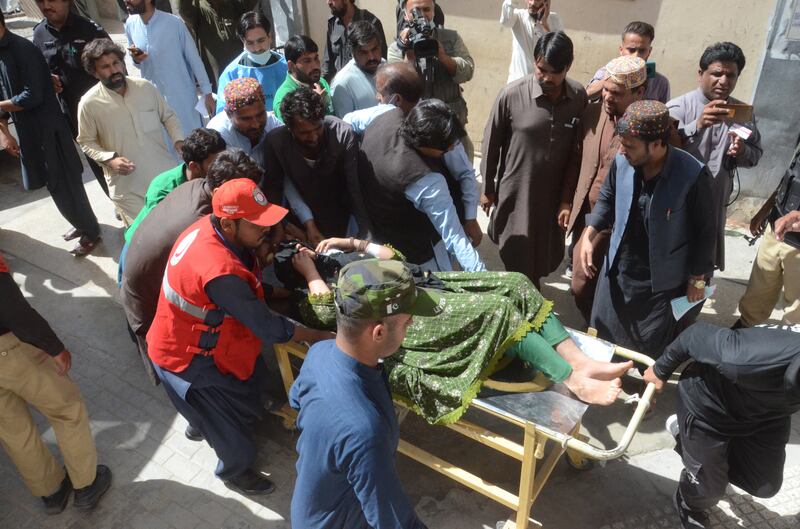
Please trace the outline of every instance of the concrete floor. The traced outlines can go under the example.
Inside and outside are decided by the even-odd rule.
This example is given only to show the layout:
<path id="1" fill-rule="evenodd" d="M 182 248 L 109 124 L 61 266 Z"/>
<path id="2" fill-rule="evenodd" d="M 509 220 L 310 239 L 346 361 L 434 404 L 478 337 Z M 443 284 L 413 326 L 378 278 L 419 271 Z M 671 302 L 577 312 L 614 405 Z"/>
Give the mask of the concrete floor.
<path id="1" fill-rule="evenodd" d="M 0 528 L 244 528 L 257 527 L 286 528 L 294 476 L 294 434 L 283 429 L 277 419 L 269 416 L 259 428 L 259 464 L 279 486 L 274 494 L 255 502 L 230 492 L 213 477 L 214 454 L 205 443 L 190 443 L 183 436 L 184 420 L 176 415 L 161 389 L 149 385 L 127 333 L 115 283 L 117 260 L 122 240 L 122 226 L 114 218 L 111 204 L 89 172 L 84 173 L 87 190 L 103 230 L 103 243 L 87 259 L 75 259 L 66 252 L 71 247 L 58 236 L 68 228 L 45 191 L 23 192 L 17 162 L 0 152 L 0 246 L 26 296 L 50 322 L 75 356 L 71 376 L 81 387 L 89 409 L 101 460 L 115 471 L 115 485 L 95 513 L 84 516 L 70 508 L 57 518 L 43 515 L 37 500 L 29 496 L 4 453 L 0 455 Z M 659 400 L 653 417 L 644 423 L 624 458 L 580 472 L 561 461 L 532 511 L 545 527 L 556 529 L 609 529 L 678 528 L 670 502 L 681 465 L 662 424 L 673 408 L 675 387 L 669 387 Z M 496 521 L 507 518 L 510 511 L 400 455 L 397 463 L 404 486 L 422 519 L 433 529 L 493 528 Z M 800 424 L 797 420 L 788 450 L 784 489 L 773 500 L 756 500 L 734 489 L 714 513 L 714 527 L 800 528 L 800 521 L 794 516 L 800 509 Z M 403 436 L 514 491 L 519 465 L 443 428 L 430 428 L 413 416 L 403 422 Z M 736 305 L 744 289 L 755 252 L 733 222 L 727 239 L 729 268 L 717 276 L 718 294 L 704 307 L 702 319 L 727 326 L 736 320 Z M 614 446 L 632 409 L 622 404 L 606 409 L 590 409 L 584 421 L 584 432 L 600 447 Z M 554 300 L 560 317 L 569 326 L 580 329 L 586 327 L 571 300 L 562 268 L 543 281 L 543 295 Z M 479 249 L 490 269 L 502 269 L 495 246 L 486 238 Z M 36 415 L 48 444 L 55 450 L 55 440 L 49 425 Z M 470 410 L 468 419 L 494 425 Z"/>

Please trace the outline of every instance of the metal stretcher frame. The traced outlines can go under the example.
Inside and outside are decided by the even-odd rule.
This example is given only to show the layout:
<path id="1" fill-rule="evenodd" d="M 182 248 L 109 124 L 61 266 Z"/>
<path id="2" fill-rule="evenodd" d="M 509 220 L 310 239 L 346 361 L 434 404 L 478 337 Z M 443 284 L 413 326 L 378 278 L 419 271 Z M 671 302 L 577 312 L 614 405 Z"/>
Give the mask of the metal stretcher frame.
<path id="1" fill-rule="evenodd" d="M 499 503 L 514 511 L 514 517 L 506 522 L 504 529 L 527 529 L 531 527 L 541 527 L 540 523 L 529 517 L 534 502 L 542 490 L 561 456 L 565 453 L 577 467 L 587 459 L 604 461 L 616 459 L 625 453 L 650 405 L 655 389 L 653 384 L 648 383 L 617 446 L 611 449 L 599 448 L 587 442 L 579 433 L 581 422 L 579 417 L 574 426 L 563 432 L 537 424 L 492 405 L 489 399 L 474 398 L 469 409 L 476 409 L 494 416 L 522 429 L 524 437 L 523 445 L 483 427 L 463 419 L 445 427 L 521 462 L 519 489 L 516 494 L 484 480 L 480 477 L 402 439 L 399 441 L 398 452 Z M 274 345 L 283 384 L 288 395 L 295 378 L 291 363 L 290 356 L 305 360 L 307 350 L 306 346 L 293 342 Z M 652 359 L 640 353 L 604 342 L 590 335 L 570 330 L 573 335 L 581 335 L 590 340 L 597 340 L 611 347 L 614 354 L 649 367 L 654 363 Z M 282 417 L 286 426 L 292 428 L 298 413 L 287 404 L 275 414 Z M 400 402 L 395 401 L 396 406 L 407 412 L 408 408 Z"/>

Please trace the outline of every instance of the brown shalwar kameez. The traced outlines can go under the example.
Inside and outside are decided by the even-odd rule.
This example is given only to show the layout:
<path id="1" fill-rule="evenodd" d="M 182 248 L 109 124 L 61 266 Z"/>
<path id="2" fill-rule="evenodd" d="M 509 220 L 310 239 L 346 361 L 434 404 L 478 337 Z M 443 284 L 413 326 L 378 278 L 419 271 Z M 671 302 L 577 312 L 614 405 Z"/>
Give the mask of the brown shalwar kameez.
<path id="1" fill-rule="evenodd" d="M 529 75 L 506 86 L 499 94 L 484 132 L 482 171 L 485 180 L 484 193 L 497 195 L 497 205 L 492 211 L 488 233 L 491 239 L 500 245 L 500 254 L 507 270 L 525 273 L 535 284 L 558 267 L 564 255 L 564 233 L 557 224 L 557 214 L 569 160 L 575 151 L 576 133 L 581 115 L 587 103 L 586 91 L 577 83 L 567 78 L 561 99 L 554 103 L 544 95 L 534 75 Z"/>

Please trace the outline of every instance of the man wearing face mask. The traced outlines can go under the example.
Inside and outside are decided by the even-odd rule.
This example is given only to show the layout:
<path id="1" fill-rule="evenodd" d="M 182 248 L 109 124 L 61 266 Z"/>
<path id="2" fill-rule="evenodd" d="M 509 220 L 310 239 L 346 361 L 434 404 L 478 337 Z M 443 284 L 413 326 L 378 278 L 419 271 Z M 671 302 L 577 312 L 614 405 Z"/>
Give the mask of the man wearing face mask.
<path id="1" fill-rule="evenodd" d="M 267 112 L 264 93 L 259 82 L 255 78 L 243 77 L 232 80 L 226 85 L 224 93 L 225 110 L 219 113 L 209 122 L 208 127 L 219 132 L 229 147 L 240 148 L 264 168 L 264 151 L 263 147 L 267 132 L 282 125 L 272 112 Z"/>
<path id="2" fill-rule="evenodd" d="M 573 43 L 564 32 L 550 32 L 537 41 L 534 56 L 536 73 L 507 86 L 500 92 L 485 128 L 483 146 L 482 173 L 485 179 L 482 206 L 487 214 L 491 211 L 488 235 L 500 248 L 500 254 L 507 270 L 525 273 L 538 289 L 540 279 L 558 268 L 564 256 L 564 233 L 556 221 L 564 187 L 567 183 L 568 164 L 579 140 L 576 132 L 587 101 L 585 90 L 577 83 L 566 77 L 573 60 Z"/>
<path id="3" fill-rule="evenodd" d="M 271 228 L 280 222 L 288 211 L 268 201 L 256 183 L 249 179 L 240 178 L 226 182 L 212 194 L 212 214 L 202 217 L 184 231 L 173 246 L 165 273 L 154 320 L 147 334 L 148 354 L 170 400 L 192 427 L 193 438 L 205 438 L 219 457 L 215 473 L 231 489 L 246 495 L 270 494 L 275 486 L 254 467 L 257 451 L 253 436 L 254 425 L 263 412 L 263 386 L 267 368 L 261 355 L 262 346 L 291 340 L 314 342 L 332 337 L 331 333 L 300 327 L 268 310 L 260 277 L 263 264 L 258 262 L 254 251 L 268 241 Z"/>
<path id="4" fill-rule="evenodd" d="M 265 142 L 265 159 L 267 171 L 263 186 L 270 196 L 281 196 L 281 186 L 291 210 L 304 231 L 306 240 L 315 246 L 325 238 L 355 235 L 360 231 L 366 233 L 368 228 L 362 203 L 358 172 L 358 140 L 351 127 L 338 118 L 325 115 L 325 107 L 321 96 L 306 87 L 301 87 L 284 97 L 281 107 L 286 125 L 270 132 Z"/>
<path id="5" fill-rule="evenodd" d="M 564 25 L 559 15 L 551 10 L 551 0 L 526 0 L 526 8 L 516 8 L 514 0 L 503 0 L 500 22 L 501 26 L 511 29 L 513 37 L 511 62 L 509 66 L 509 74 L 507 82 L 510 83 L 534 72 L 533 59 L 536 42 L 546 33 L 564 30 Z"/>
<path id="6" fill-rule="evenodd" d="M 308 87 L 323 97 L 327 115 L 333 115 L 334 111 L 328 83 L 321 73 L 318 46 L 312 39 L 304 35 L 295 35 L 288 40 L 283 48 L 288 67 L 288 73 L 283 83 L 277 90 L 273 103 L 273 107 L 276 117 L 282 121 L 281 112 L 281 101 L 288 94 L 302 86 Z"/>
<path id="7" fill-rule="evenodd" d="M 244 46 L 244 51 L 226 67 L 219 78 L 217 94 L 216 113 L 222 112 L 225 104 L 224 93 L 225 86 L 232 80 L 243 77 L 250 77 L 259 81 L 264 92 L 266 111 L 272 111 L 274 98 L 278 88 L 285 79 L 288 69 L 285 58 L 271 50 L 272 38 L 272 25 L 269 19 L 259 11 L 252 11 L 244 14 L 241 18 L 237 27 L 237 34 Z"/>
<path id="8" fill-rule="evenodd" d="M 763 152 L 755 116 L 748 122 L 734 129 L 732 120 L 728 119 L 729 110 L 719 106 L 726 104 L 742 104 L 743 102 L 731 97 L 745 63 L 745 56 L 738 46 L 729 42 L 721 42 L 708 47 L 701 56 L 698 69 L 699 88 L 672 100 L 667 103 L 672 118 L 678 121 L 685 150 L 707 165 L 713 179 L 712 194 L 708 199 L 717 216 L 716 267 L 723 271 L 725 267 L 725 228 L 728 205 L 733 187 L 733 180 L 737 167 L 749 168 L 757 165 Z"/>
<path id="9" fill-rule="evenodd" d="M 376 97 L 375 74 L 379 66 L 385 62 L 380 55 L 380 42 L 377 30 L 370 22 L 360 21 L 352 24 L 349 29 L 347 40 L 352 52 L 353 57 L 337 74 L 331 86 L 331 93 L 336 116 L 341 117 L 350 112 L 374 106 Z"/>

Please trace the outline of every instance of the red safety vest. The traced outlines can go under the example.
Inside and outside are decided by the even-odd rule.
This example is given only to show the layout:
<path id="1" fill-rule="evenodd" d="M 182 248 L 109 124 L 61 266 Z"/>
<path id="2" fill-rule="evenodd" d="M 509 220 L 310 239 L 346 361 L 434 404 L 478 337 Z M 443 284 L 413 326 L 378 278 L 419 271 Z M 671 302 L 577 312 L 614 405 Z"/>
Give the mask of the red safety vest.
<path id="1" fill-rule="evenodd" d="M 258 276 L 259 272 L 256 265 L 253 270 L 248 270 L 237 256 L 226 247 L 213 227 L 209 216 L 205 216 L 194 223 L 181 234 L 172 249 L 162 282 L 155 318 L 147 334 L 148 353 L 152 361 L 159 366 L 172 372 L 181 372 L 189 366 L 195 354 L 213 357 L 216 365 L 223 374 L 231 373 L 241 380 L 248 380 L 253 372 L 256 359 L 260 353 L 262 342 L 250 329 L 235 319 L 226 315 L 222 324 L 214 328 L 205 325 L 205 318 L 209 311 L 218 309 L 205 292 L 205 287 L 211 280 L 224 275 L 235 275 L 245 280 L 260 299 L 264 299 L 264 291 Z M 200 348 L 200 337 L 205 332 L 218 333 L 218 340 L 214 349 L 206 350 Z"/>
<path id="2" fill-rule="evenodd" d="M 4 259 L 2 254 L 0 254 L 0 273 L 10 273 L 10 271 Z"/>

